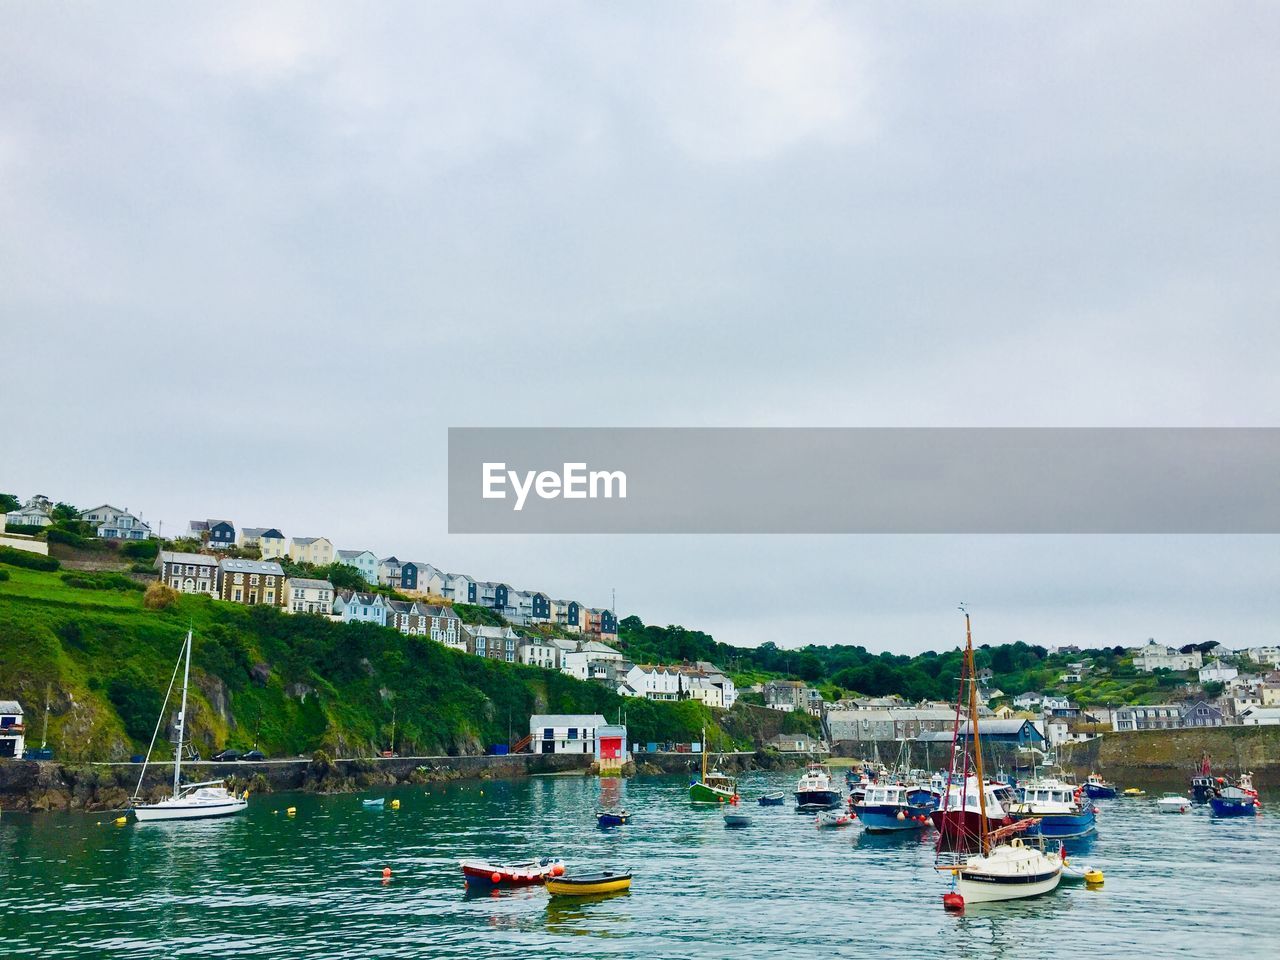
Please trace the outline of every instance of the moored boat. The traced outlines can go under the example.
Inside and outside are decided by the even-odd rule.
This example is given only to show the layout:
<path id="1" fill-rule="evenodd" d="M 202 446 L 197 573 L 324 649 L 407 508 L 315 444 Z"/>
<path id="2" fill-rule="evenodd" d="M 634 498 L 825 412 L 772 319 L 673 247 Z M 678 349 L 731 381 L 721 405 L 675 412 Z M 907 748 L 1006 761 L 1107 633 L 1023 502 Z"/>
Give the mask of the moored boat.
<path id="1" fill-rule="evenodd" d="M 988 852 L 971 858 L 956 870 L 956 888 L 967 904 L 1029 898 L 1049 893 L 1057 887 L 1061 879 L 1063 867 L 1061 859 L 1047 854 L 1014 838 L 1008 843 L 995 844 Z"/>
<path id="2" fill-rule="evenodd" d="M 1146 795 L 1146 791 L 1140 788 L 1131 787 L 1123 790 L 1122 796 L 1126 798 L 1138 798 Z"/>
<path id="3" fill-rule="evenodd" d="M 590 896 L 628 891 L 631 885 L 631 871 L 618 873 L 605 871 L 598 872 L 558 876 L 547 880 L 546 884 L 547 892 L 553 896 Z"/>
<path id="4" fill-rule="evenodd" d="M 627 824 L 630 820 L 631 816 L 629 812 L 624 809 L 615 811 L 597 811 L 597 821 L 599 826 L 604 827 L 619 826 Z"/>
<path id="5" fill-rule="evenodd" d="M 853 817 L 846 813 L 836 810 L 828 810 L 818 812 L 815 819 L 816 826 L 820 828 L 833 828 L 853 825 L 855 821 Z"/>
<path id="6" fill-rule="evenodd" d="M 798 812 L 812 812 L 820 810 L 829 810 L 840 806 L 842 799 L 841 791 L 833 784 L 830 772 L 826 766 L 818 763 L 811 763 L 799 780 L 795 792 L 796 808 Z"/>
<path id="7" fill-rule="evenodd" d="M 910 800 L 910 788 L 900 784 L 874 784 L 867 789 L 862 800 L 853 804 L 853 812 L 862 823 L 865 830 L 872 833 L 886 833 L 907 830 L 922 829 L 928 826 L 932 803 L 913 805 Z"/>
<path id="8" fill-rule="evenodd" d="M 961 782 L 959 778 L 943 791 L 938 804 L 929 815 L 944 844 L 949 845 L 962 844 L 965 840 L 978 837 L 983 830 L 995 830 L 1005 824 L 1007 815 L 1005 805 L 1013 802 L 1012 790 L 1006 785 L 988 780 L 980 791 L 977 776 L 970 775 Z"/>
<path id="9" fill-rule="evenodd" d="M 143 779 L 160 726 L 159 720 L 140 773 L 130 809 L 137 822 L 148 822 L 216 818 L 236 814 L 246 809 L 248 790 L 241 797 L 229 791 L 221 779 L 185 785 L 180 781 L 184 748 L 188 745 L 184 739 L 186 731 L 186 712 L 193 639 L 193 632 L 189 630 L 162 707 L 161 720 L 180 667 L 185 661 L 180 709 L 177 714 L 172 793 L 170 797 L 151 803 L 139 803 Z"/>
<path id="10" fill-rule="evenodd" d="M 758 799 L 758 804 L 762 806 L 782 806 L 785 802 L 785 794 L 781 792 L 775 792 L 762 795 Z"/>
<path id="11" fill-rule="evenodd" d="M 1261 805 L 1257 796 L 1237 786 L 1225 786 L 1214 796 L 1210 797 L 1210 805 L 1214 816 L 1220 817 L 1253 816 L 1259 812 Z"/>
<path id="12" fill-rule="evenodd" d="M 697 803 L 737 803 L 739 798 L 735 780 L 717 771 L 708 773 L 707 764 L 706 734 L 704 728 L 702 737 L 701 762 L 701 776 L 690 783 L 689 792 L 691 801 Z"/>
<path id="13" fill-rule="evenodd" d="M 751 817 L 747 814 L 743 812 L 733 811 L 729 811 L 724 814 L 724 820 L 726 827 L 746 827 L 751 825 Z"/>
<path id="14" fill-rule="evenodd" d="M 1107 781 L 1099 774 L 1091 772 L 1084 785 L 1084 792 L 1091 799 L 1108 799 L 1117 797 L 1117 789 L 1114 784 Z"/>
<path id="15" fill-rule="evenodd" d="M 506 862 L 473 859 L 461 860 L 459 864 L 468 884 L 495 886 L 524 886 L 541 884 L 552 878 L 562 875 L 565 870 L 563 862 L 560 858 L 544 858 L 537 860 Z"/>
<path id="16" fill-rule="evenodd" d="M 1096 832 L 1097 809 L 1074 786 L 1051 777 L 1028 781 L 1021 790 L 1021 799 L 1009 806 L 1008 813 L 1014 818 L 1030 818 L 1035 821 L 1026 829 L 1026 835 L 1057 839 L 1066 839 L 1086 836 Z"/>
<path id="17" fill-rule="evenodd" d="M 1156 803 L 1159 812 L 1164 813 L 1185 813 L 1191 804 L 1190 799 L 1180 794 L 1172 792 L 1166 792 Z"/>
<path id="18" fill-rule="evenodd" d="M 361 802 L 363 807 L 370 808 L 382 808 L 385 802 L 385 798 L 375 798 L 371 799 L 362 799 Z"/>

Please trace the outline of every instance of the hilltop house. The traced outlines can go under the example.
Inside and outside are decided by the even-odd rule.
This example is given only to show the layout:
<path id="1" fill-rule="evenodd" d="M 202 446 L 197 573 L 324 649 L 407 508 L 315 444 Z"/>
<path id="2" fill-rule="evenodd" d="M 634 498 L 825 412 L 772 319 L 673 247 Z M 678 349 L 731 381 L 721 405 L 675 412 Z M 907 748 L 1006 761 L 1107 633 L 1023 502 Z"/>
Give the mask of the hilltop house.
<path id="1" fill-rule="evenodd" d="M 241 548 L 256 548 L 262 551 L 262 559 L 274 559 L 287 554 L 287 544 L 279 530 L 275 528 L 241 528 L 237 542 Z M 266 554 L 263 542 L 264 538 L 279 542 L 281 548 L 269 558 Z"/>
<path id="2" fill-rule="evenodd" d="M 446 574 L 444 581 L 444 597 L 456 603 L 461 603 L 473 605 L 477 603 L 477 584 L 473 578 L 465 574 Z"/>
<path id="3" fill-rule="evenodd" d="M 514 624 L 525 625 L 536 623 L 548 623 L 551 619 L 551 602 L 545 593 L 537 592 L 518 591 L 511 594 L 510 598 L 515 611 L 513 616 L 509 618 Z"/>
<path id="4" fill-rule="evenodd" d="M 552 602 L 554 622 L 560 627 L 570 633 L 580 633 L 582 628 L 581 616 L 582 606 L 579 602 L 571 600 L 556 600 Z"/>
<path id="5" fill-rule="evenodd" d="M 24 752 L 24 738 L 25 730 L 23 709 L 17 701 L 7 700 L 0 700 L 0 759 L 21 759 Z"/>
<path id="6" fill-rule="evenodd" d="M 1193 650 L 1187 653 L 1183 653 L 1158 643 L 1153 639 L 1149 639 L 1148 643 L 1134 655 L 1134 668 L 1144 672 L 1152 672 L 1158 669 L 1166 669 L 1174 671 L 1198 670 L 1202 664 L 1202 656 L 1199 651 Z"/>
<path id="7" fill-rule="evenodd" d="M 390 556 L 379 560 L 378 567 L 378 584 L 389 586 L 394 590 L 399 591 L 401 587 L 401 573 L 402 565 L 396 556 Z"/>
<path id="8" fill-rule="evenodd" d="M 546 640 L 527 638 L 519 642 L 517 653 L 518 662 L 522 664 L 539 667 L 550 670 L 558 669 L 558 647 Z"/>
<path id="9" fill-rule="evenodd" d="M 333 619 L 346 623 L 360 622 L 373 623 L 384 626 L 387 624 L 388 609 L 386 601 L 381 594 L 352 591 L 343 589 L 336 592 L 331 615 Z"/>
<path id="10" fill-rule="evenodd" d="M 268 528 L 259 535 L 257 545 L 260 552 L 261 559 L 268 560 L 274 560 L 290 556 L 290 542 L 278 528 Z"/>
<path id="11" fill-rule="evenodd" d="M 1225 664 L 1219 659 L 1213 659 L 1198 670 L 1198 678 L 1201 683 L 1214 682 L 1220 682 L 1225 683 L 1237 677 L 1239 672 L 1237 668 Z"/>
<path id="12" fill-rule="evenodd" d="M 236 533 L 234 525 L 231 521 L 215 519 L 189 520 L 188 531 L 188 536 L 194 539 L 203 540 L 210 549 L 226 550 L 235 545 L 236 541 Z"/>
<path id="13" fill-rule="evenodd" d="M 320 579 L 298 578 L 291 578 L 286 581 L 288 597 L 286 612 L 296 614 L 307 613 L 331 615 L 334 597 L 334 587 L 329 581 Z"/>
<path id="14" fill-rule="evenodd" d="M 42 495 L 35 495 L 29 499 L 23 507 L 7 514 L 7 525 L 12 526 L 25 526 L 42 527 L 51 525 L 53 521 L 50 515 L 53 505 L 49 499 Z"/>
<path id="15" fill-rule="evenodd" d="M 508 584 L 500 582 L 478 581 L 475 583 L 477 600 L 473 601 L 479 605 L 491 609 L 508 620 L 514 620 L 517 612 L 512 604 L 512 599 L 514 592 Z"/>
<path id="16" fill-rule="evenodd" d="M 155 563 L 159 580 L 182 593 L 195 594 L 205 594 L 216 598 L 218 594 L 219 561 L 215 557 L 199 554 L 159 551 Z"/>
<path id="17" fill-rule="evenodd" d="M 773 709 L 788 712 L 807 709 L 807 699 L 804 693 L 806 686 L 803 682 L 788 680 L 772 680 L 765 684 L 763 692 L 765 706 Z"/>
<path id="18" fill-rule="evenodd" d="M 1275 666 L 1280 666 L 1280 646 L 1261 646 L 1252 648 L 1247 651 L 1248 656 L 1256 663 Z"/>
<path id="19" fill-rule="evenodd" d="M 1019 710 L 1034 710 L 1038 708 L 1043 700 L 1042 694 L 1032 691 L 1017 695 L 1013 700 L 1013 707 Z"/>
<path id="20" fill-rule="evenodd" d="M 108 504 L 104 504 L 81 513 L 81 519 L 96 526 L 96 536 L 102 539 L 127 540 L 143 540 L 151 537 L 151 529 L 147 523 L 127 511 L 116 508 Z"/>
<path id="21" fill-rule="evenodd" d="M 373 585 L 378 583 L 378 560 L 375 554 L 368 550 L 343 550 L 339 549 L 334 556 L 337 563 L 355 568 L 366 582 Z"/>
<path id="22" fill-rule="evenodd" d="M 1112 718 L 1113 730 L 1117 732 L 1137 731 L 1159 729 L 1174 729 L 1181 726 L 1183 708 L 1176 704 L 1156 704 L 1118 707 L 1113 711 Z"/>
<path id="23" fill-rule="evenodd" d="M 219 560 L 219 599 L 249 605 L 258 604 L 284 606 L 286 601 L 285 575 L 279 563 L 270 561 L 230 558 Z"/>
<path id="24" fill-rule="evenodd" d="M 401 575 L 401 590 L 408 593 L 448 598 L 447 588 L 450 575 L 444 573 L 428 562 L 410 561 L 402 564 Z M 475 602 L 466 600 L 465 597 L 457 602 Z"/>
<path id="25" fill-rule="evenodd" d="M 293 537 L 290 543 L 289 556 L 295 563 L 305 563 L 318 567 L 328 566 L 334 562 L 334 550 L 332 542 L 323 537 Z"/>
<path id="26" fill-rule="evenodd" d="M 419 601 L 388 601 L 388 616 L 387 625 L 409 635 L 427 636 L 434 641 L 456 649 L 465 649 L 465 641 L 462 635 L 463 626 L 460 619 L 450 606 L 425 604 Z"/>
<path id="27" fill-rule="evenodd" d="M 584 627 L 584 632 L 595 634 L 603 638 L 616 639 L 617 629 L 617 622 L 613 612 L 607 609 L 592 608 L 586 611 L 586 621 Z M 580 608 L 580 617 L 582 612 Z"/>

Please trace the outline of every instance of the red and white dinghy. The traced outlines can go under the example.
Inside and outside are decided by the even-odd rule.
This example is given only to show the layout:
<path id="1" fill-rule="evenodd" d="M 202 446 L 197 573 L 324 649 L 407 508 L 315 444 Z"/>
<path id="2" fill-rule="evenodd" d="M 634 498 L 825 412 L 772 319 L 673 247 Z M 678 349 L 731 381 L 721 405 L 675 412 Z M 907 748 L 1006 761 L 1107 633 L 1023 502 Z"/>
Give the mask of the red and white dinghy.
<path id="1" fill-rule="evenodd" d="M 539 860 L 516 862 L 494 862 L 474 859 L 460 860 L 460 866 L 468 884 L 495 886 L 517 886 L 542 884 L 549 878 L 563 875 L 565 869 L 563 861 L 558 858 L 544 858 Z"/>

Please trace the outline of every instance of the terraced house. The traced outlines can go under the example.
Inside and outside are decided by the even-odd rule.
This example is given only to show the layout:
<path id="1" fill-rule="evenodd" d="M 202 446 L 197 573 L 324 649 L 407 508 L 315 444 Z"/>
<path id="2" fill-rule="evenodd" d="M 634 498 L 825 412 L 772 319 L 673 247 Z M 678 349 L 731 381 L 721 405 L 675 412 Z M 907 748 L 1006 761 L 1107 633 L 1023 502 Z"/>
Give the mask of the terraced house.
<path id="1" fill-rule="evenodd" d="M 360 622 L 374 623 L 386 626 L 388 613 L 387 600 L 380 594 L 367 593 L 348 590 L 341 590 L 336 593 L 333 605 L 332 617 L 345 623 Z"/>
<path id="2" fill-rule="evenodd" d="M 164 551 L 160 551 L 155 562 L 160 581 L 183 593 L 192 594 L 204 594 L 216 598 L 218 594 L 219 560 L 209 555 Z"/>
<path id="3" fill-rule="evenodd" d="M 285 578 L 282 567 L 277 562 L 232 558 L 224 558 L 218 563 L 219 587 L 219 598 L 225 601 L 251 605 L 285 606 L 287 601 Z"/>
<path id="4" fill-rule="evenodd" d="M 439 570 L 429 563 L 418 561 L 410 561 L 403 564 L 401 570 L 401 592 L 440 597 L 447 597 L 446 589 L 450 575 Z M 464 598 L 461 602 L 472 602 Z"/>
<path id="5" fill-rule="evenodd" d="M 291 559 L 297 563 L 307 563 L 317 567 L 330 565 L 334 560 L 334 548 L 332 542 L 323 537 L 293 537 L 290 543 L 289 554 Z"/>
<path id="6" fill-rule="evenodd" d="M 510 627 L 501 627 L 470 625 L 464 625 L 462 629 L 467 652 L 473 655 L 516 663 L 519 638 Z"/>
<path id="7" fill-rule="evenodd" d="M 393 601 L 387 601 L 388 611 L 387 624 L 405 634 L 427 636 L 433 640 L 456 649 L 466 649 L 466 644 L 462 634 L 461 620 L 451 607 L 444 605 L 430 605 L 415 601 Z"/>
<path id="8" fill-rule="evenodd" d="M 305 578 L 292 578 L 287 580 L 288 601 L 285 611 L 295 614 L 307 613 L 329 615 L 332 610 L 334 595 L 333 585 L 328 580 Z"/>

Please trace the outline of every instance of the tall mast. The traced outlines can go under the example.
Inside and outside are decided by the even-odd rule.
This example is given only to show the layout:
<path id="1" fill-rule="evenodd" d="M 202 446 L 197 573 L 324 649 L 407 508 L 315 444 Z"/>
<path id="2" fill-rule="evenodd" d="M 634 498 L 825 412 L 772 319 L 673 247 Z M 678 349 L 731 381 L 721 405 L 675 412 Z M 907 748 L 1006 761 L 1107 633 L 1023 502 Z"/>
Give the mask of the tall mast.
<path id="1" fill-rule="evenodd" d="M 979 828 L 980 852 L 985 855 L 987 851 L 987 823 L 985 797 L 985 783 L 982 764 L 981 749 L 978 726 L 977 687 L 976 668 L 971 635 L 970 618 L 966 609 L 965 613 L 966 629 L 966 658 L 969 675 L 969 706 L 971 730 L 979 802 L 980 822 Z"/>
<path id="2" fill-rule="evenodd" d="M 173 794 L 175 798 L 178 794 L 181 770 L 182 749 L 185 731 L 185 717 L 191 657 L 192 633 L 189 628 L 186 641 L 184 676 L 180 711 L 178 716 L 177 737 L 174 763 Z"/>
<path id="3" fill-rule="evenodd" d="M 702 730 L 702 780 L 705 784 L 707 776 L 707 747 L 706 732 L 705 727 Z"/>

